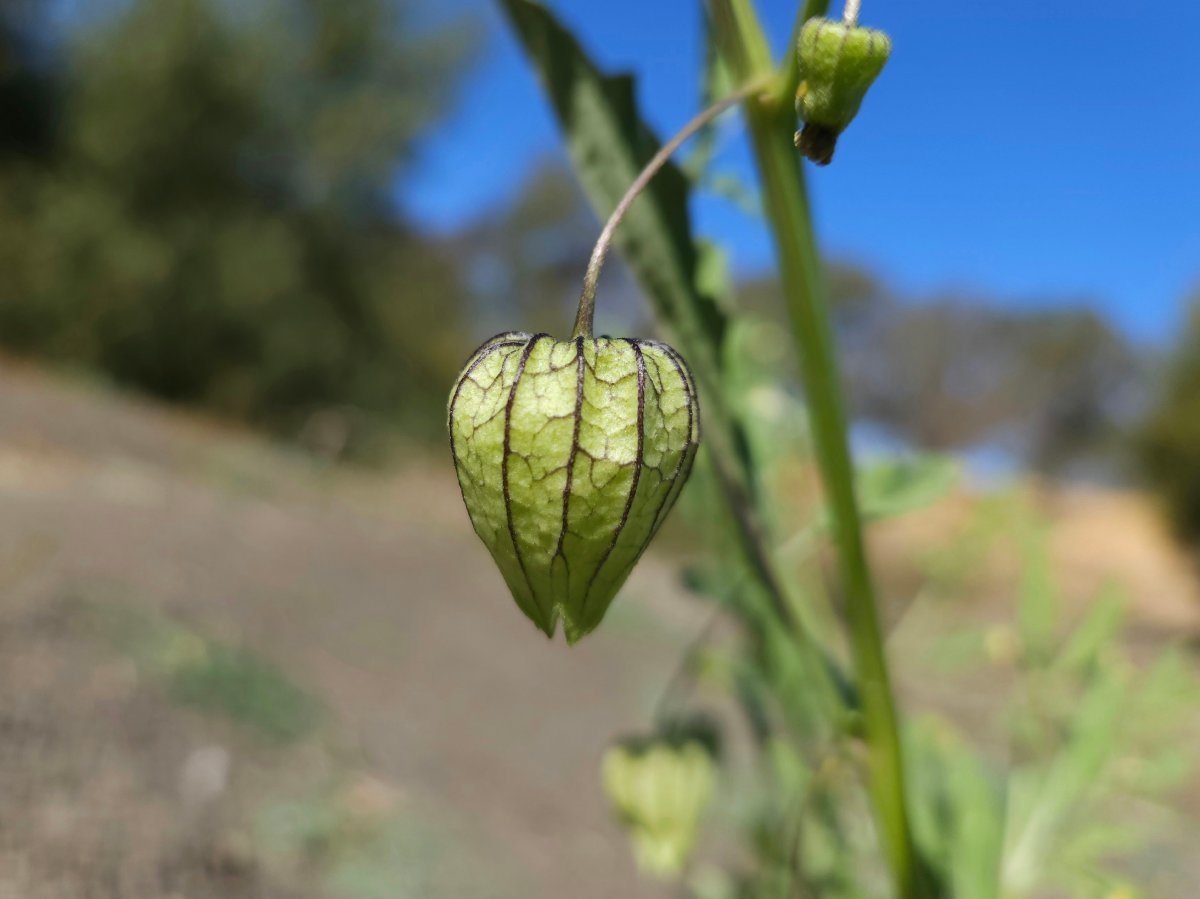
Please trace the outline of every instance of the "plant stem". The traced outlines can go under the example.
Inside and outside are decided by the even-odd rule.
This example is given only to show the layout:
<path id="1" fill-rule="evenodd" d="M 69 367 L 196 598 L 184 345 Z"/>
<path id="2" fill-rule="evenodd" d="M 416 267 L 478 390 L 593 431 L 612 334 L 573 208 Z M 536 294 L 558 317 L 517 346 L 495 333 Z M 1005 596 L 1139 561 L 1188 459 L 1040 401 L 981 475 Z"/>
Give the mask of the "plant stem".
<path id="1" fill-rule="evenodd" d="M 775 240 L 783 287 L 793 326 L 818 463 L 832 515 L 840 581 L 855 664 L 869 763 L 869 789 L 881 837 L 898 894 L 903 899 L 921 899 L 923 892 L 908 820 L 905 778 L 898 723 L 855 491 L 854 472 L 834 338 L 802 171 L 792 140 L 794 117 L 789 107 L 751 96 L 745 107 L 762 184 L 764 202 Z M 713 0 L 715 23 L 736 23 L 739 30 L 722 33 L 733 65 L 755 58 L 746 50 L 762 44 L 761 29 L 747 8 L 748 0 Z M 747 65 L 736 73 L 742 80 L 759 79 L 764 71 Z"/>
<path id="2" fill-rule="evenodd" d="M 816 453 L 832 515 L 840 581 L 853 650 L 870 765 L 870 789 L 889 862 L 901 897 L 917 897 L 916 874 L 906 804 L 905 780 L 896 713 L 854 484 L 854 470 L 847 434 L 848 423 L 841 396 L 840 377 L 816 249 L 809 220 L 807 199 L 791 137 L 792 120 L 751 107 L 748 111 L 769 217 L 773 224 L 785 293 L 795 332 Z"/>
<path id="3" fill-rule="evenodd" d="M 604 226 L 593 249 L 585 274 L 572 337 L 592 338 L 593 333 L 595 298 L 599 276 L 618 227 L 630 208 L 652 179 L 678 149 L 694 134 L 718 116 L 765 86 L 764 82 L 749 84 L 717 101 L 699 113 L 659 149 L 638 175 L 616 206 Z"/>

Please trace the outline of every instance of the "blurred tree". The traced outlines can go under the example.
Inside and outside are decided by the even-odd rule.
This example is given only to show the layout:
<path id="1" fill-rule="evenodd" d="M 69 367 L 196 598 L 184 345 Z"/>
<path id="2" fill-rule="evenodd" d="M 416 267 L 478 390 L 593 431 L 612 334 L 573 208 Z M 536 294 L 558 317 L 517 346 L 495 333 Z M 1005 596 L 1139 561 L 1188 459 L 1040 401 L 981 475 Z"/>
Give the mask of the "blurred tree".
<path id="1" fill-rule="evenodd" d="M 1026 462 L 1046 472 L 1060 473 L 1083 462 L 1104 458 L 1116 445 L 1119 426 L 1131 419 L 1142 371 L 1137 351 L 1100 316 L 1087 308 L 1012 310 L 954 295 L 921 302 L 900 302 L 876 278 L 852 265 L 834 263 L 828 273 L 836 327 L 845 353 L 845 375 L 855 416 L 920 447 L 953 451 L 999 441 Z M 743 291 L 743 301 L 774 315 L 779 308 L 772 284 L 759 282 Z"/>
<path id="2" fill-rule="evenodd" d="M 1159 493 L 1179 534 L 1192 543 L 1200 543 L 1200 293 L 1191 301 L 1188 321 L 1165 366 L 1158 396 L 1140 427 L 1135 446 L 1140 465 L 1153 488 Z"/>
<path id="3" fill-rule="evenodd" d="M 833 310 L 834 325 L 843 341 L 857 341 L 877 325 L 881 317 L 891 313 L 894 303 L 893 297 L 884 285 L 869 271 L 852 263 L 840 260 L 826 261 L 824 274 L 828 283 L 829 297 Z M 782 313 L 782 302 L 777 281 L 772 278 L 755 278 L 742 282 L 738 287 L 739 305 L 755 313 L 769 317 L 780 317 Z"/>
<path id="4" fill-rule="evenodd" d="M 440 428 L 442 393 L 460 359 L 455 334 L 465 295 L 449 255 L 402 223 L 394 198 L 421 133 L 446 108 L 469 36 L 458 23 L 435 30 L 417 28 L 413 6 L 404 0 L 268 0 L 238 5 L 215 0 L 136 0 L 119 6 L 67 44 L 62 76 L 64 103 L 56 154 L 44 153 L 40 177 L 6 191 L 0 209 L 0 279 L 10 287 L 0 294 L 0 338 L 11 348 L 99 369 L 124 384 L 295 432 L 313 413 L 339 408 Z"/>
<path id="5" fill-rule="evenodd" d="M 52 71 L 48 65 L 47 50 L 38 40 L 44 26 L 45 4 L 39 0 L 0 0 L 0 161 L 16 157 L 43 157 L 51 151 L 55 120 L 58 112 L 57 93 Z"/>
<path id="6" fill-rule="evenodd" d="M 539 160 L 511 203 L 478 220 L 455 238 L 456 254 L 468 259 L 470 283 L 478 305 L 471 320 L 480 340 L 519 321 L 521 329 L 567 336 L 572 328 L 584 272 L 601 227 L 571 171 L 557 158 Z M 618 256 L 606 264 L 601 287 L 605 297 L 599 320 L 600 330 L 615 333 L 643 333 L 653 327 L 643 298 Z"/>
<path id="7" fill-rule="evenodd" d="M 476 321 L 483 337 L 519 321 L 526 330 L 566 335 L 570 333 L 583 272 L 600 228 L 572 173 L 561 162 L 552 160 L 533 166 L 533 172 L 510 205 L 482 218 L 456 238 L 461 253 L 470 257 L 471 281 L 480 305 Z"/>
<path id="8" fill-rule="evenodd" d="M 1004 310 L 949 298 L 905 307 L 884 318 L 852 356 L 849 370 L 852 390 L 859 413 L 919 445 L 937 449 L 963 448 L 1002 437 L 1024 458 L 1042 470 L 1057 471 L 1076 458 L 1102 445 L 1111 435 L 1137 371 L 1136 356 L 1125 340 L 1094 312 L 1084 309 L 1027 312 Z"/>

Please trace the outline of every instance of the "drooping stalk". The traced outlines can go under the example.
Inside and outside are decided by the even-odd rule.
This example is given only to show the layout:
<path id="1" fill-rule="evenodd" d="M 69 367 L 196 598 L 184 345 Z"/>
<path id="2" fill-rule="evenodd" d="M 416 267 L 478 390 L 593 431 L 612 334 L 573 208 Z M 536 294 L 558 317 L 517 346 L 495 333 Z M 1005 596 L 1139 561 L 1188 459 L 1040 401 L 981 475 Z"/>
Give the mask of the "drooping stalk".
<path id="1" fill-rule="evenodd" d="M 854 658 L 869 762 L 868 787 L 881 837 L 898 895 L 904 899 L 922 899 L 923 891 L 909 824 L 899 725 L 882 638 L 875 591 L 865 549 L 863 529 L 855 492 L 854 471 L 834 338 L 800 161 L 793 145 L 794 114 L 774 93 L 766 99 L 754 95 L 746 101 L 746 112 L 761 182 L 765 208 L 774 235 L 783 287 L 794 331 L 818 465 L 832 515 L 839 579 Z M 712 0 L 713 18 L 726 53 L 740 80 L 755 80 L 763 76 L 762 33 L 750 0 Z"/>
<path id="2" fill-rule="evenodd" d="M 727 95 L 700 112 L 667 142 L 663 144 L 642 170 L 615 207 L 604 226 L 593 249 L 584 277 L 573 333 L 573 337 L 591 338 L 593 334 L 595 299 L 599 276 L 618 227 L 630 208 L 658 172 L 684 143 L 698 131 L 721 114 L 744 100 L 754 92 L 765 86 L 765 80 L 757 84 L 749 84 Z"/>

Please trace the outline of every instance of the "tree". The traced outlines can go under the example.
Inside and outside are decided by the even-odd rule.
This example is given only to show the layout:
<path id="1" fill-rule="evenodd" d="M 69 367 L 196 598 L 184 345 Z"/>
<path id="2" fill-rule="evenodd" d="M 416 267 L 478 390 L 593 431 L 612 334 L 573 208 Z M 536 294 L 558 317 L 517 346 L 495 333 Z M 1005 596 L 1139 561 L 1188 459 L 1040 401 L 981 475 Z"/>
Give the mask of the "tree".
<path id="1" fill-rule="evenodd" d="M 0 124 L 0 161 L 45 155 L 51 151 L 55 122 L 58 111 L 57 92 L 52 73 L 40 58 L 45 56 L 46 48 L 40 45 L 38 37 L 45 13 L 44 4 L 36 0 L 0 0 Z"/>
<path id="2" fill-rule="evenodd" d="M 63 110 L 55 152 L 42 154 L 37 179 L 24 178 L 0 208 L 0 237 L 11 250 L 0 258 L 0 337 L 10 348 L 100 370 L 124 385 L 293 431 L 314 412 L 338 406 L 440 428 L 442 391 L 459 360 L 453 333 L 465 291 L 447 254 L 404 223 L 393 199 L 423 131 L 447 108 L 465 35 L 459 27 L 423 33 L 406 0 L 267 0 L 236 6 L 213 0 L 136 0 L 67 41 L 62 62 Z M 10 185 L 17 181 L 10 167 L 0 172 Z"/>
<path id="3" fill-rule="evenodd" d="M 481 333 L 492 334 L 519 321 L 526 330 L 568 335 L 583 273 L 599 228 L 572 174 L 560 162 L 549 160 L 537 165 L 511 204 L 482 218 L 455 238 L 460 254 L 469 259 L 472 283 L 479 305 L 476 316 Z"/>
<path id="4" fill-rule="evenodd" d="M 1034 310 L 1004 309 L 979 298 L 949 295 L 916 302 L 899 300 L 869 273 L 847 264 L 833 264 L 829 276 L 835 323 L 846 360 L 844 375 L 855 416 L 917 446 L 940 450 L 960 450 L 998 441 L 1039 470 L 1058 473 L 1080 463 L 1104 457 L 1116 444 L 1120 426 L 1131 420 L 1143 369 L 1135 349 L 1100 315 L 1087 307 L 1045 308 Z M 778 308 L 772 284 L 759 283 L 742 292 L 744 301 L 773 315 Z"/>
<path id="5" fill-rule="evenodd" d="M 1137 458 L 1148 481 L 1161 497 L 1179 534 L 1193 543 L 1200 539 L 1200 349 L 1200 294 L 1191 301 L 1188 320 L 1164 368 L 1157 398 L 1140 426 L 1135 443 Z"/>

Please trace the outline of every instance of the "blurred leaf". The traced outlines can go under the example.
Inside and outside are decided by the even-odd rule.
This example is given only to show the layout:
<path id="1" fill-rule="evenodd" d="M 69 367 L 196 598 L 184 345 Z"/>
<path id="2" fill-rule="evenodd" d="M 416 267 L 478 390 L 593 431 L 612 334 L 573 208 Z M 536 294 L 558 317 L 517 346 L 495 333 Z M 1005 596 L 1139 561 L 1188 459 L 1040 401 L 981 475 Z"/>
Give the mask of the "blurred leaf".
<path id="1" fill-rule="evenodd" d="M 759 194 L 752 186 L 732 172 L 714 172 L 696 181 L 697 190 L 705 192 L 728 202 L 744 215 L 753 218 L 762 217 L 762 208 Z"/>
<path id="2" fill-rule="evenodd" d="M 1028 661 L 1039 666 L 1049 663 L 1052 654 L 1058 615 L 1057 589 L 1049 550 L 1047 529 L 1044 525 L 1025 522 L 1017 536 L 1022 553 L 1021 576 L 1017 609 L 1018 631 Z"/>
<path id="3" fill-rule="evenodd" d="M 703 10 L 703 33 L 704 61 L 700 95 L 700 108 L 706 108 L 728 93 L 736 86 L 736 82 L 718 49 L 707 6 Z M 685 168 L 690 178 L 699 181 L 705 179 L 716 149 L 719 125 L 719 119 L 707 124 L 697 134 L 693 141 L 693 150 L 688 158 Z"/>
<path id="4" fill-rule="evenodd" d="M 695 281 L 698 291 L 704 296 L 713 298 L 715 303 L 729 295 L 732 287 L 732 280 L 728 255 L 722 246 L 710 241 L 700 241 L 696 244 L 697 258 Z"/>
<path id="5" fill-rule="evenodd" d="M 1115 587 L 1110 584 L 1091 606 L 1085 618 L 1068 637 L 1053 664 L 1054 670 L 1086 674 L 1104 653 L 1118 647 L 1125 616 L 1123 599 Z"/>
<path id="6" fill-rule="evenodd" d="M 129 654 L 148 675 L 158 682 L 172 699 L 207 712 L 223 715 L 280 743 L 292 742 L 310 734 L 320 721 L 320 704 L 273 663 L 249 649 L 216 641 L 167 618 L 127 605 L 97 604 L 86 611 L 100 629 L 117 647 Z"/>
<path id="7" fill-rule="evenodd" d="M 756 217 L 762 215 L 757 192 L 739 176 L 731 172 L 712 172 L 712 162 L 718 151 L 722 128 L 730 113 L 704 125 L 692 141 L 692 148 L 681 167 L 697 189 L 725 198 L 747 215 Z M 716 45 L 709 18 L 705 8 L 703 40 L 705 51 L 700 107 L 705 109 L 735 88 L 735 81 Z"/>
<path id="8" fill-rule="evenodd" d="M 1121 714 L 1127 693 L 1125 678 L 1110 668 L 1100 671 L 1073 714 L 1065 742 L 1057 749 L 1045 770 L 1031 769 L 1015 773 L 1011 782 L 1016 790 L 1003 872 L 1004 887 L 1018 895 L 1025 895 L 1051 869 L 1064 840 L 1089 823 L 1088 800 L 1094 800 L 1107 762 L 1111 759 L 1121 721 Z"/>
<path id="9" fill-rule="evenodd" d="M 868 521 L 890 518 L 933 504 L 948 494 L 958 482 L 959 470 L 957 462 L 950 457 L 925 454 L 884 459 L 859 468 L 857 475 L 858 495 L 863 517 Z"/>
<path id="10" fill-rule="evenodd" d="M 927 858 L 939 869 L 952 888 L 949 894 L 956 899 L 999 899 L 999 872 L 1003 850 L 1006 812 L 1002 783 L 946 722 L 933 718 L 912 728 L 909 742 L 910 764 L 914 772 L 913 787 L 914 828 Z"/>

